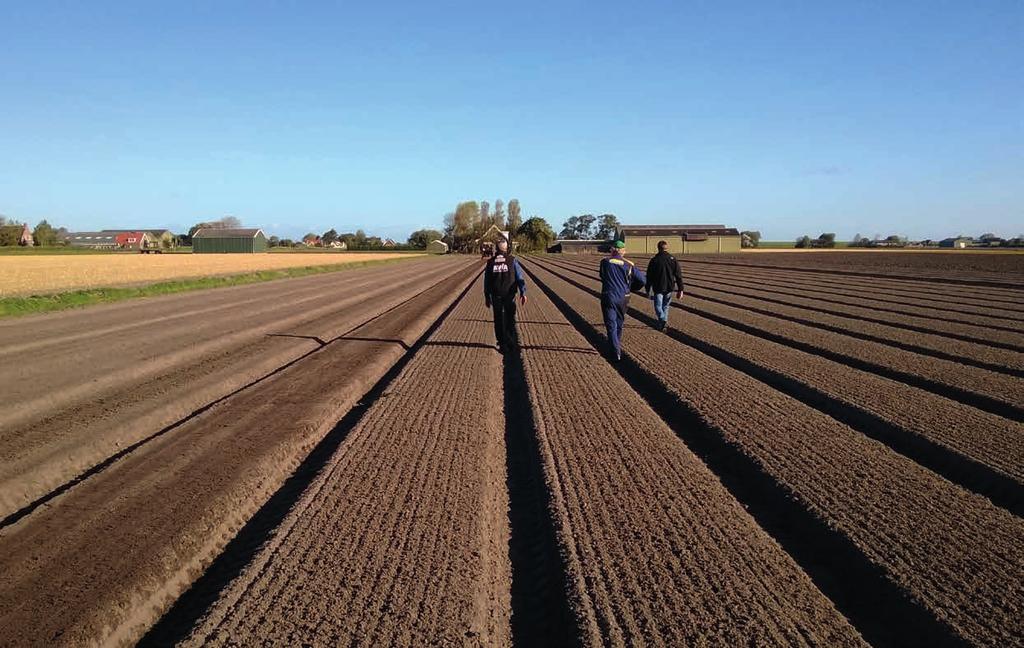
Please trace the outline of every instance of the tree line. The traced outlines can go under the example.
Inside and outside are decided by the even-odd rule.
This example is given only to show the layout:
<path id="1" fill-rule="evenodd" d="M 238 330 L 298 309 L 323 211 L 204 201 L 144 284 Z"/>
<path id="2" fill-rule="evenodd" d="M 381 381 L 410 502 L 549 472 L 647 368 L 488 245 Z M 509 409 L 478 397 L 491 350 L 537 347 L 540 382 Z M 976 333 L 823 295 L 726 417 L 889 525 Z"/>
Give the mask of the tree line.
<path id="1" fill-rule="evenodd" d="M 63 242 L 69 231 L 63 227 L 55 228 L 44 218 L 32 230 L 33 246 L 55 246 Z M 0 228 L 5 228 L 0 230 L 0 246 L 14 246 L 20 244 L 20 232 L 16 232 L 11 226 L 23 227 L 26 223 L 0 215 Z"/>
<path id="2" fill-rule="evenodd" d="M 575 240 L 600 240 L 607 241 L 613 239 L 618 233 L 621 224 L 614 214 L 606 214 L 596 217 L 591 214 L 584 214 L 570 217 L 563 223 L 563 227 L 558 236 L 562 239 Z"/>

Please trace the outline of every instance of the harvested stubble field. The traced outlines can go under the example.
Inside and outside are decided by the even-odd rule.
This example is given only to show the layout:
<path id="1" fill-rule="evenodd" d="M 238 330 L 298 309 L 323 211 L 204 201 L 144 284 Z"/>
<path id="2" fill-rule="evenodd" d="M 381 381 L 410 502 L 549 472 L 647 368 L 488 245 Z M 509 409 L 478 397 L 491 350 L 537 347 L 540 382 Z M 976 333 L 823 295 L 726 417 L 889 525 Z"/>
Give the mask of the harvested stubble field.
<path id="1" fill-rule="evenodd" d="M 179 254 L 149 255 L 125 253 L 114 254 L 52 255 L 0 255 L 0 297 L 50 293 L 94 288 L 134 285 L 180 279 L 238 274 L 260 271 L 323 265 L 335 265 L 407 257 L 409 253 L 392 253 L 382 252 L 351 254 Z"/>
<path id="2" fill-rule="evenodd" d="M 520 351 L 497 354 L 476 260 L 454 258 L 287 280 L 289 290 L 254 285 L 152 299 L 143 314 L 126 303 L 0 323 L 0 390 L 13 395 L 0 417 L 0 644 L 287 645 L 1019 645 L 1024 643 L 1024 348 L 1024 290 L 1013 274 L 965 259 L 965 268 L 876 264 L 842 264 L 837 253 L 813 256 L 825 265 L 791 263 L 792 255 L 757 255 L 757 264 L 714 257 L 684 260 L 688 295 L 674 305 L 670 331 L 656 332 L 646 300 L 633 297 L 622 363 L 606 360 L 595 257 L 527 257 L 530 302 L 520 310 Z"/>

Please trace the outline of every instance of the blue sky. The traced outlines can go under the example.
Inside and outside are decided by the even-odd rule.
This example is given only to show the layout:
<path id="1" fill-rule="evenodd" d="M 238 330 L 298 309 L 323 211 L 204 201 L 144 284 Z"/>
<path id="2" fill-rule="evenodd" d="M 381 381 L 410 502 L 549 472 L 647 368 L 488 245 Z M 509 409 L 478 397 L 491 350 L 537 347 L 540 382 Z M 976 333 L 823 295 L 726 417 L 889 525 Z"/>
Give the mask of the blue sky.
<path id="1" fill-rule="evenodd" d="M 520 198 L 525 216 L 540 214 L 557 228 L 570 214 L 613 212 L 625 223 L 719 222 L 762 231 L 771 240 L 835 230 L 841 237 L 894 233 L 924 238 L 959 233 L 1024 233 L 1024 2 L 549 2 L 203 3 L 0 3 L 0 213 L 33 222 L 42 218 L 77 229 L 134 226 L 185 228 L 194 222 L 230 214 L 284 236 L 336 227 L 402 238 L 415 228 L 438 225 L 459 200 Z"/>

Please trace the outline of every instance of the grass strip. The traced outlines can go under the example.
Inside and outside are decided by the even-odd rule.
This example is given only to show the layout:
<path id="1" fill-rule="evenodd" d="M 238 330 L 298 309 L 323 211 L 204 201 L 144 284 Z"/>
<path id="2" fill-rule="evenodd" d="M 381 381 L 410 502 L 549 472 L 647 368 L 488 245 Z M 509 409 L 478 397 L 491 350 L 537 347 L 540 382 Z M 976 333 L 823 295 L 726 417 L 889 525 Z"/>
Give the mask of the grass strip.
<path id="1" fill-rule="evenodd" d="M 241 285 L 363 268 L 400 262 L 415 258 L 424 258 L 425 254 L 405 257 L 359 261 L 337 264 L 310 266 L 257 271 L 245 273 L 194 278 L 160 282 L 135 287 L 100 287 L 50 294 L 4 297 L 0 299 L 0 318 L 49 312 L 138 298 L 165 295 L 198 290 Z"/>

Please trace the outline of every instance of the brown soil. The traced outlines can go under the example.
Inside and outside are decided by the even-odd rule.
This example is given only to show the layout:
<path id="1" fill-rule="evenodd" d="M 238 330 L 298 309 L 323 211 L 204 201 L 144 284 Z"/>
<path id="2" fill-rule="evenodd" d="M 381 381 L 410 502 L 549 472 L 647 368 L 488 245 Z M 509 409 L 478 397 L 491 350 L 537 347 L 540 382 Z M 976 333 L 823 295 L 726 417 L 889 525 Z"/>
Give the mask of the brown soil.
<path id="1" fill-rule="evenodd" d="M 764 370 L 757 375 L 777 388 L 810 401 L 834 416 L 845 416 L 854 421 L 859 420 L 865 428 L 896 427 L 902 433 L 926 439 L 1011 476 L 1019 486 L 1024 487 L 1024 444 L 1019 443 L 1024 434 L 1024 425 L 941 397 L 921 389 L 865 371 L 839 365 L 824 358 L 741 332 L 683 309 L 672 309 L 672 329 L 688 343 L 705 345 L 720 356 L 734 356 Z M 595 291 L 600 282 L 569 272 L 566 266 L 546 261 L 543 266 L 568 282 L 581 284 Z M 643 305 L 636 303 L 637 312 L 650 311 Z M 741 361 L 733 361 L 733 366 L 749 367 Z M 794 388 L 786 379 L 798 383 Z"/>
<path id="2" fill-rule="evenodd" d="M 627 352 L 642 370 L 655 377 L 686 406 L 697 412 L 713 430 L 799 499 L 812 513 L 840 531 L 910 597 L 968 641 L 995 644 L 1013 642 L 1024 630 L 1018 607 L 1024 595 L 1024 521 L 920 467 L 916 463 L 827 416 L 646 326 L 634 325 L 627 328 Z M 599 305 L 595 297 L 542 268 L 544 264 L 533 264 L 537 277 L 557 293 L 596 331 L 603 331 Z"/>
<path id="3" fill-rule="evenodd" d="M 521 324 L 522 356 L 561 541 L 568 565 L 571 599 L 580 621 L 584 645 L 696 645 L 706 643 L 728 645 L 853 645 L 861 641 L 799 569 L 728 494 L 712 474 L 570 326 L 547 299 L 535 289 L 529 309 L 529 322 Z"/>
<path id="4" fill-rule="evenodd" d="M 341 645 L 413 645 L 431 643 L 510 644 L 507 497 L 505 489 L 501 367 L 483 305 L 475 290 L 472 299 L 463 299 L 349 435 L 273 537 L 245 571 L 217 601 L 186 643 L 193 645 L 250 645 L 254 643 Z"/>
<path id="5" fill-rule="evenodd" d="M 966 313 L 951 309 L 937 308 L 938 304 L 909 298 L 896 299 L 889 295 L 869 295 L 842 284 L 827 286 L 803 283 L 787 279 L 783 282 L 769 277 L 729 272 L 714 272 L 699 268 L 687 272 L 687 279 L 718 283 L 730 289 L 754 290 L 774 298 L 794 298 L 808 300 L 816 308 L 862 316 L 898 325 L 909 324 L 925 328 L 940 325 L 935 331 L 969 336 L 976 333 L 975 328 L 987 329 L 1018 334 L 1015 339 L 1019 344 L 1024 328 L 1024 317 L 1016 317 L 1003 311 L 968 306 Z M 964 328 L 944 328 L 947 324 Z"/>
<path id="6" fill-rule="evenodd" d="M 682 262 L 693 290 L 672 309 L 673 331 L 655 332 L 646 300 L 634 298 L 621 364 L 605 360 L 594 257 L 527 257 L 530 302 L 519 313 L 522 352 L 499 356 L 481 298 L 478 259 L 455 257 L 0 321 L 0 391 L 7 395 L 0 426 L 0 644 L 435 645 L 1016 645 L 1024 633 L 1024 368 L 1012 351 L 1024 324 L 1017 260 L 983 267 L 952 253 L 940 263 L 892 254 L 829 254 L 688 258 Z"/>
<path id="7" fill-rule="evenodd" d="M 6 368 L 0 375 L 0 389 L 11 402 L 0 414 L 0 519 L 115 454 L 319 347 L 317 339 L 327 340 L 370 320 L 455 270 L 457 263 L 411 262 L 374 270 L 360 270 L 330 277 L 303 278 L 282 286 L 263 285 L 148 301 L 134 306 L 74 311 L 9 328 L 9 343 L 0 350 Z M 31 361 L 5 364 L 20 353 L 28 353 Z"/>
<path id="8" fill-rule="evenodd" d="M 853 252 L 831 251 L 823 254 L 730 254 L 699 257 L 701 262 L 719 264 L 778 268 L 839 274 L 843 273 L 855 276 L 876 276 L 919 281 L 972 282 L 994 286 L 1019 284 L 1024 274 L 1024 253 L 974 253 L 959 251 L 942 253 L 888 252 Z"/>
<path id="9" fill-rule="evenodd" d="M 4 610 L 0 643 L 44 642 L 65 645 L 130 641 L 139 636 L 201 571 L 222 546 L 287 477 L 306 454 L 437 318 L 471 277 L 465 264 L 449 265 L 449 277 L 294 364 L 146 444 L 0 533 L 0 568 L 6 583 L 0 594 L 0 610 Z"/>
<path id="10" fill-rule="evenodd" d="M 930 290 L 910 289 L 889 282 L 841 277 L 834 280 L 824 277 L 809 278 L 806 274 L 772 270 L 763 268 L 747 269 L 726 266 L 714 267 L 704 264 L 690 264 L 684 261 L 685 276 L 705 276 L 730 279 L 775 290 L 790 289 L 796 293 L 813 295 L 818 298 L 859 305 L 869 304 L 890 309 L 894 312 L 931 315 L 946 318 L 958 318 L 966 322 L 993 323 L 1002 326 L 1024 327 L 1024 306 L 1015 309 L 1011 303 L 1001 302 L 997 304 L 973 297 L 972 293 L 956 294 L 944 286 L 936 286 Z"/>

